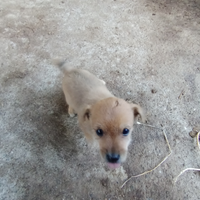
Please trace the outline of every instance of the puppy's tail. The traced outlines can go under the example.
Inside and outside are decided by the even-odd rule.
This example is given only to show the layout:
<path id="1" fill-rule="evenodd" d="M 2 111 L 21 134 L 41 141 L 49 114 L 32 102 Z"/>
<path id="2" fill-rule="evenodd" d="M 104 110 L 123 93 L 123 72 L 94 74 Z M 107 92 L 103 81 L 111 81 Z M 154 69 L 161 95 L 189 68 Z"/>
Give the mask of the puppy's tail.
<path id="1" fill-rule="evenodd" d="M 62 60 L 58 58 L 54 59 L 53 58 L 52 62 L 56 67 L 57 65 L 59 69 L 64 73 L 71 71 L 73 68 L 73 67 L 67 65 L 67 59 L 63 60 Z"/>

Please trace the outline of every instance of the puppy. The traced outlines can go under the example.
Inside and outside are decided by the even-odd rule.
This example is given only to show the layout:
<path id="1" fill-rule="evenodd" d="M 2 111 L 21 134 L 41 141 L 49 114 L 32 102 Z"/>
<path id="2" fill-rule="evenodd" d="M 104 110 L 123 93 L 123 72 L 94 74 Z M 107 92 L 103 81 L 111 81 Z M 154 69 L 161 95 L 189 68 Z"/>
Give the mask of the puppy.
<path id="1" fill-rule="evenodd" d="M 143 111 L 141 107 L 135 104 L 128 103 L 124 100 L 114 96 L 107 88 L 104 81 L 99 79 L 88 71 L 80 69 L 74 69 L 69 67 L 64 63 L 56 63 L 64 74 L 62 82 L 62 86 L 68 106 L 68 114 L 72 117 L 76 114 L 78 115 L 78 119 L 79 125 L 84 134 L 88 142 L 96 143 L 100 150 L 101 155 L 103 159 L 107 162 L 109 167 L 113 169 L 119 167 L 121 163 L 125 161 L 127 156 L 128 147 L 131 141 L 131 135 L 133 128 L 134 121 L 139 115 L 144 121 L 144 116 Z"/>

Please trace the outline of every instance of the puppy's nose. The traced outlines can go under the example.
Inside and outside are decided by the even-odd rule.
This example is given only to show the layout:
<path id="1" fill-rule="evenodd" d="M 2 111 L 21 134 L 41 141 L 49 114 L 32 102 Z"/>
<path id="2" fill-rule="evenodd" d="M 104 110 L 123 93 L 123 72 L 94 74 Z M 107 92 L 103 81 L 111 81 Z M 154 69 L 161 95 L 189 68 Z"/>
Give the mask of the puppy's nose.
<path id="1" fill-rule="evenodd" d="M 117 163 L 119 161 L 120 155 L 118 154 L 107 154 L 106 157 L 108 161 L 108 162 L 113 163 Z"/>

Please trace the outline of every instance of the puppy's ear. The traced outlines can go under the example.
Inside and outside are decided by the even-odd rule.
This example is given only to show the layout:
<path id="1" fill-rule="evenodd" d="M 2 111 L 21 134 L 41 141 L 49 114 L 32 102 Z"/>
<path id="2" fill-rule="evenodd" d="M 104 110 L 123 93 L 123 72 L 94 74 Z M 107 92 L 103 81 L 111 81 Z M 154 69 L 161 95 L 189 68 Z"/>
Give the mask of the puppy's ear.
<path id="1" fill-rule="evenodd" d="M 91 106 L 87 106 L 85 109 L 83 116 L 84 121 L 87 120 L 89 120 L 91 115 Z"/>
<path id="2" fill-rule="evenodd" d="M 132 110 L 133 110 L 134 118 L 138 119 L 139 115 L 141 118 L 142 122 L 146 122 L 145 121 L 146 118 L 143 110 L 139 105 L 135 104 L 131 104 Z"/>

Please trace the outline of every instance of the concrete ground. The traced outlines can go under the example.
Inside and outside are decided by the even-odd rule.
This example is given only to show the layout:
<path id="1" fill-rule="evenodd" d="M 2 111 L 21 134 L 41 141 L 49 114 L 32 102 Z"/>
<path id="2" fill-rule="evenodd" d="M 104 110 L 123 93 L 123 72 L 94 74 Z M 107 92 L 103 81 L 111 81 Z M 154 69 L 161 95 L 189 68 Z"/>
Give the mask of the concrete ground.
<path id="1" fill-rule="evenodd" d="M 200 152 L 197 147 L 195 139 L 189 137 L 189 132 L 195 127 L 200 125 L 200 1 L 194 0 L 167 0 L 163 1 L 151 0 L 124 0 L 104 1 L 56 0 L 52 1 L 34 0 L 27 1 L 19 0 L 0 1 L 0 135 L 0 200 L 27 200 L 108 199 L 159 200 L 195 200 L 200 199 L 200 176 L 199 172 L 188 171 L 179 178 L 177 184 L 173 184 L 173 179 L 178 175 L 180 171 L 188 167 L 200 168 Z M 109 89 L 119 97 L 139 103 L 146 110 L 148 123 L 165 129 L 172 149 L 172 155 L 159 167 L 154 171 L 144 176 L 132 179 L 120 190 L 121 184 L 129 177 L 150 169 L 156 166 L 169 152 L 161 131 L 136 124 L 127 162 L 120 168 L 111 172 L 101 160 L 98 152 L 87 144 L 77 125 L 77 118 L 69 118 L 60 82 L 60 71 L 52 65 L 51 59 L 57 56 L 67 58 L 69 65 L 86 69 L 105 80 Z"/>

